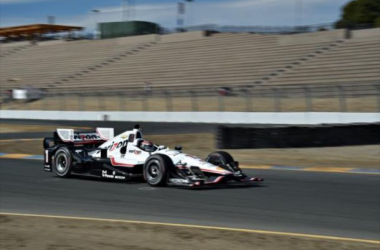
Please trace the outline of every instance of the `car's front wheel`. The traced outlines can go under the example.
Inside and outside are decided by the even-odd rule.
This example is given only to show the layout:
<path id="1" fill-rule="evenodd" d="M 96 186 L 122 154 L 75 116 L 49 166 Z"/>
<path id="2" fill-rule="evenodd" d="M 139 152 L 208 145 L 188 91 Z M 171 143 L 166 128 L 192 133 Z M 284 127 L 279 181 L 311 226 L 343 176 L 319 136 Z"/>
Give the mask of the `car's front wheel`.
<path id="1" fill-rule="evenodd" d="M 53 167 L 54 173 L 60 177 L 69 177 L 71 173 L 72 163 L 72 155 L 69 149 L 65 147 L 62 147 L 57 150 L 54 156 Z"/>
<path id="2" fill-rule="evenodd" d="M 233 157 L 228 153 L 223 151 L 217 151 L 217 152 L 210 153 L 206 159 L 206 161 L 210 163 L 218 166 L 222 165 L 223 166 L 232 164 L 234 161 Z"/>
<path id="3" fill-rule="evenodd" d="M 167 183 L 167 181 L 171 167 L 173 167 L 173 164 L 171 160 L 168 156 L 164 155 L 154 155 L 149 157 L 144 165 L 144 178 L 150 186 L 165 186 Z"/>

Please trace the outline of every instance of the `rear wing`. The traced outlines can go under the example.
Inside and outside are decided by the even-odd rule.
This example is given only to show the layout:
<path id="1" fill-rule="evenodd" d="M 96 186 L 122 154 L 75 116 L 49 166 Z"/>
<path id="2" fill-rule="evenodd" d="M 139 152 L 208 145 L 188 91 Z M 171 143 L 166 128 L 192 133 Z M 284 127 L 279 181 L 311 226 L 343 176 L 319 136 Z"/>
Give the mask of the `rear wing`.
<path id="1" fill-rule="evenodd" d="M 114 129 L 112 128 L 97 128 L 96 131 L 92 132 L 78 132 L 73 130 L 75 129 L 57 129 L 55 135 L 56 138 L 64 142 L 69 143 L 76 143 L 80 144 L 87 143 L 99 143 L 110 140 L 114 137 Z"/>

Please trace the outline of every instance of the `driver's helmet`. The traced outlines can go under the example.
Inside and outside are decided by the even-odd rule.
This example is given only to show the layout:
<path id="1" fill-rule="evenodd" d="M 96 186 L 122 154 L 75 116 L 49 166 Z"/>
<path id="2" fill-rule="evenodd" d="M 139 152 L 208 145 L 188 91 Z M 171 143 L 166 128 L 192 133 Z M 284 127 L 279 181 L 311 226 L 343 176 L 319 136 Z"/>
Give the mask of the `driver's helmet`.
<path id="1" fill-rule="evenodd" d="M 153 152 L 154 150 L 154 144 L 152 142 L 144 140 L 143 142 L 142 140 L 141 147 L 140 145 L 141 149 L 143 149 L 145 151 L 149 152 Z"/>

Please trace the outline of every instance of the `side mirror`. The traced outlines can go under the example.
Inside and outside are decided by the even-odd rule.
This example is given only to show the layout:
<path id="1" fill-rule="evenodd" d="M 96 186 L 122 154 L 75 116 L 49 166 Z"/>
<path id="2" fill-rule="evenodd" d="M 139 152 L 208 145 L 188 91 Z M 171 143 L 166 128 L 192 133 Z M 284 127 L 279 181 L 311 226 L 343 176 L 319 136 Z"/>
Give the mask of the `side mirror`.
<path id="1" fill-rule="evenodd" d="M 120 153 L 122 154 L 126 154 L 127 148 L 127 146 L 124 146 L 120 148 Z"/>
<path id="2" fill-rule="evenodd" d="M 182 146 L 178 145 L 176 147 L 175 145 L 175 150 L 182 151 Z"/>

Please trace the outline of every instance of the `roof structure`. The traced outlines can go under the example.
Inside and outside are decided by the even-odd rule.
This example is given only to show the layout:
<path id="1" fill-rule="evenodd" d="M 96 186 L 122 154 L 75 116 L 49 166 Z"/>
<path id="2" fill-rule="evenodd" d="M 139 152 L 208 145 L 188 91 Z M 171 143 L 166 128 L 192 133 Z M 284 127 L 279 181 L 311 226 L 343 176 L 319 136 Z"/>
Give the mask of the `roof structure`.
<path id="1" fill-rule="evenodd" d="M 44 24 L 34 24 L 30 25 L 18 26 L 12 27 L 0 28 L 0 37 L 10 37 L 29 36 L 47 34 L 62 32 L 65 32 L 81 30 L 83 29 L 83 27 L 73 26 L 58 25 Z"/>

